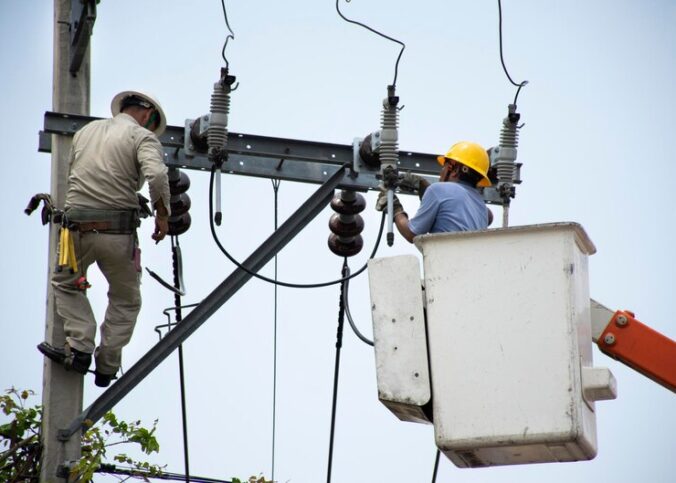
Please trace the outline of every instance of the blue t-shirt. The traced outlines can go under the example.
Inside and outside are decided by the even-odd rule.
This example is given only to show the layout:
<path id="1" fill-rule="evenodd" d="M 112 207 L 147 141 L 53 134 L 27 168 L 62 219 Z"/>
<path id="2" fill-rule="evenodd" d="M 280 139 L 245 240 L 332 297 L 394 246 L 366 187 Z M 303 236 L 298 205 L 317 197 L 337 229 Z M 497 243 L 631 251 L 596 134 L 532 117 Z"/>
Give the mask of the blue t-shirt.
<path id="1" fill-rule="evenodd" d="M 409 228 L 416 235 L 431 233 L 466 231 L 486 229 L 488 224 L 488 213 L 482 196 L 477 189 L 463 182 L 438 182 L 432 184 L 426 189 L 419 208 L 415 216 L 409 220 Z"/>

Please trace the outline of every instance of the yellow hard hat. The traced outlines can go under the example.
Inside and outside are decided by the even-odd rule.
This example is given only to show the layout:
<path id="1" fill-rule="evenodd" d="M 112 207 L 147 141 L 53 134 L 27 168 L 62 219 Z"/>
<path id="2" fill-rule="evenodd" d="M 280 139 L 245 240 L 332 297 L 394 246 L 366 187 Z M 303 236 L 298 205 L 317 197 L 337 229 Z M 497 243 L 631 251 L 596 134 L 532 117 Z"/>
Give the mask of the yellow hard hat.
<path id="1" fill-rule="evenodd" d="M 490 165 L 489 157 L 485 149 L 480 145 L 476 143 L 467 141 L 462 141 L 453 145 L 446 154 L 445 156 L 438 156 L 437 159 L 440 165 L 444 165 L 447 159 L 453 160 L 470 168 L 481 175 L 482 179 L 477 184 L 478 187 L 487 187 L 491 186 L 491 182 L 487 176 Z"/>

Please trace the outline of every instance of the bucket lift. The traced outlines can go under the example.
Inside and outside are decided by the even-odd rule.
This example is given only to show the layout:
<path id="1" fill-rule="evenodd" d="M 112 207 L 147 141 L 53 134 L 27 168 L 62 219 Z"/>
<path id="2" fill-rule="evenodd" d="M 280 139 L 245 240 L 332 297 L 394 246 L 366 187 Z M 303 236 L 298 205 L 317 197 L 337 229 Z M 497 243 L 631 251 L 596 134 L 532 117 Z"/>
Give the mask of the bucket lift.
<path id="1" fill-rule="evenodd" d="M 379 399 L 401 420 L 433 423 L 437 447 L 458 467 L 469 467 L 586 460 L 596 457 L 596 401 L 616 398 L 616 382 L 609 369 L 592 367 L 592 312 L 589 295 L 587 258 L 596 249 L 581 226 L 574 223 L 556 223 L 481 231 L 424 235 L 414 240 L 423 255 L 424 272 L 421 288 L 419 259 L 412 255 L 375 259 L 368 263 Z M 598 319 L 599 308 L 594 309 L 594 319 Z"/>

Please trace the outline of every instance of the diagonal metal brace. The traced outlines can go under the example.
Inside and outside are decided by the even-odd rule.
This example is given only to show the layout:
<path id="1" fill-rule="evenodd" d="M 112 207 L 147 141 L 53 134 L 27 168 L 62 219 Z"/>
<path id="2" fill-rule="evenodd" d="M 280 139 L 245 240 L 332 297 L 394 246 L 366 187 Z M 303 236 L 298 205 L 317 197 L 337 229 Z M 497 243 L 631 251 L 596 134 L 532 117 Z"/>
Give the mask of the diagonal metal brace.
<path id="1" fill-rule="evenodd" d="M 58 437 L 59 441 L 68 441 L 70 437 L 81 429 L 85 430 L 100 419 L 104 414 L 110 410 L 163 361 L 244 285 L 253 276 L 241 268 L 237 268 L 189 314 L 77 417 L 73 420 L 68 428 L 59 430 Z M 342 181 L 346 174 L 346 167 L 344 166 L 337 171 L 264 242 L 241 264 L 252 272 L 258 272 L 328 204 L 333 196 L 334 190 Z"/>

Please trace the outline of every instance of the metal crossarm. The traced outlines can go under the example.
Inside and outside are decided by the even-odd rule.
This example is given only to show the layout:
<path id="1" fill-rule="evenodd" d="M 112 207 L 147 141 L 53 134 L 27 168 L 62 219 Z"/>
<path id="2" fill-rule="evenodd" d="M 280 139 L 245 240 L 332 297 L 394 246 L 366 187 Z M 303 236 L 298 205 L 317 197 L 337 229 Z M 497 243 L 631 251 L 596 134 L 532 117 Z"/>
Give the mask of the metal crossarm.
<path id="1" fill-rule="evenodd" d="M 319 184 L 325 183 L 342 165 L 354 163 L 354 145 L 347 145 L 289 139 L 230 132 L 228 138 L 229 161 L 223 164 L 223 173 Z M 185 127 L 169 126 L 160 138 L 164 151 L 164 163 L 170 167 L 208 171 L 212 165 L 206 154 L 192 152 L 188 154 L 185 149 Z M 44 130 L 39 133 L 39 152 L 51 152 L 51 134 L 71 136 L 87 123 L 101 118 L 46 111 L 44 121 Z M 435 155 L 406 151 L 399 151 L 398 171 L 410 171 L 427 177 L 431 181 L 438 179 L 439 167 Z M 363 191 L 380 189 L 379 169 L 362 166 L 358 173 L 354 170 L 351 175 L 343 178 L 338 188 Z M 502 204 L 502 199 L 495 187 L 483 189 L 484 200 L 491 204 Z M 517 164 L 517 179 L 514 183 L 520 183 L 520 172 Z"/>
<path id="2" fill-rule="evenodd" d="M 342 165 L 353 163 L 353 145 L 347 145 L 279 138 L 231 132 L 228 142 L 229 161 L 223 165 L 223 171 L 227 173 L 320 184 L 324 182 Z M 165 163 L 169 166 L 188 169 L 209 170 L 212 166 L 206 154 L 187 154 L 184 145 L 185 127 L 169 126 L 160 138 L 164 151 Z M 51 152 L 51 134 L 71 136 L 87 123 L 100 118 L 47 111 L 44 120 L 44 131 L 40 133 L 39 152 Z M 402 169 L 408 169 L 422 174 L 437 175 L 439 170 L 434 156 L 420 153 L 401 152 Z M 342 188 L 364 190 L 378 188 L 377 170 L 364 170 L 357 176 L 344 179 Z"/>

